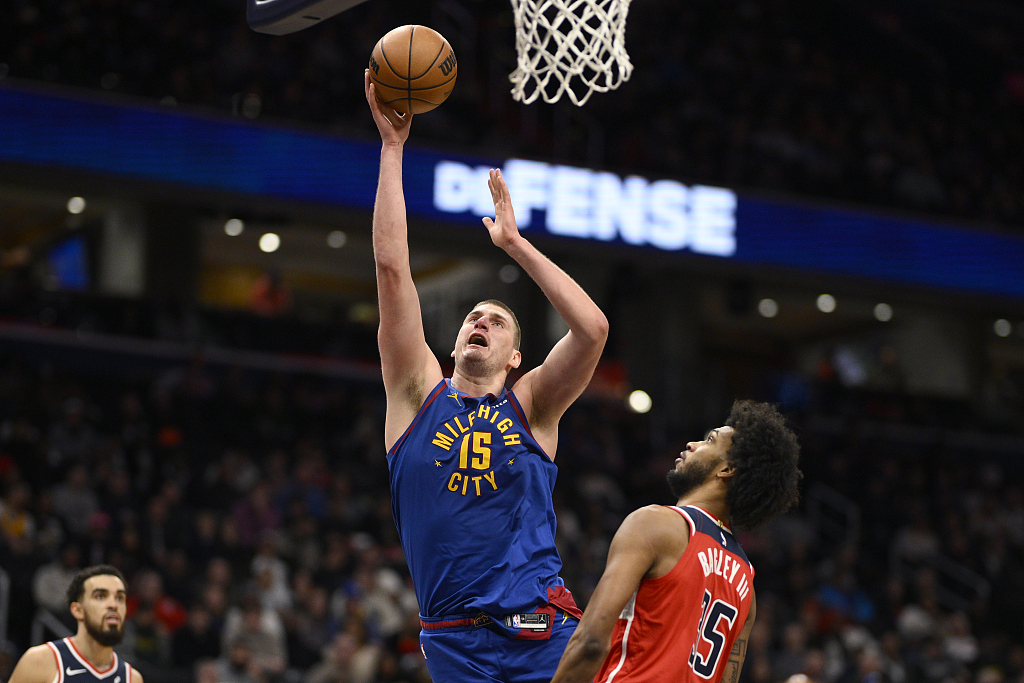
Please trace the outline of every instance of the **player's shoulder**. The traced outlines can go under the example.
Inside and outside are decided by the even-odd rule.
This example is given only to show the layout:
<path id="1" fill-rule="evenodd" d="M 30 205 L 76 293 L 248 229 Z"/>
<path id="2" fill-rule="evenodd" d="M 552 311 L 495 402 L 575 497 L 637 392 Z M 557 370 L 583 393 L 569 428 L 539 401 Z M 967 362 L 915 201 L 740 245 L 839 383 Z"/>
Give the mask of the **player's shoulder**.
<path id="1" fill-rule="evenodd" d="M 51 645 L 45 643 L 28 648 L 23 654 L 10 678 L 10 683 L 51 683 L 57 675 L 57 661 Z"/>
<path id="2" fill-rule="evenodd" d="M 649 505 L 637 509 L 628 515 L 622 526 L 629 534 L 642 534 L 650 539 L 657 539 L 663 536 L 676 538 L 682 529 L 689 533 L 689 527 L 687 523 L 677 510 L 669 506 L 661 505 Z"/>
<path id="3" fill-rule="evenodd" d="M 126 663 L 126 666 L 130 672 L 129 679 L 129 683 L 143 683 L 143 675 L 134 667 Z"/>
<path id="4" fill-rule="evenodd" d="M 683 518 L 675 508 L 665 505 L 652 504 L 637 509 L 628 515 L 627 519 L 637 523 L 653 523 L 658 524 L 683 520 Z"/>
<path id="5" fill-rule="evenodd" d="M 48 642 L 28 648 L 22 656 L 22 661 L 37 662 L 50 664 L 56 670 L 56 660 L 52 645 Z"/>
<path id="6" fill-rule="evenodd" d="M 648 520 L 677 519 L 681 517 L 678 512 L 670 506 L 655 504 L 651 504 L 635 510 L 629 515 L 641 520 Z"/>

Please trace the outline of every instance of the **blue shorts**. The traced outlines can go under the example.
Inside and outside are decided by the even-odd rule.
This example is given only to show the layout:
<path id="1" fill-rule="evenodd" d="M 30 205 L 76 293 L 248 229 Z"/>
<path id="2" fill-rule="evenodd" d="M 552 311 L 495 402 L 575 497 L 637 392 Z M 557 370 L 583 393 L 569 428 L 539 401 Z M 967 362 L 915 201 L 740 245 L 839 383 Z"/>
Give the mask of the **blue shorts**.
<path id="1" fill-rule="evenodd" d="M 558 609 L 551 627 L 550 639 L 543 640 L 531 640 L 512 638 L 498 625 L 477 627 L 471 626 L 433 630 L 421 629 L 420 642 L 432 680 L 436 682 L 467 683 L 549 683 L 556 670 L 567 643 L 578 623 L 577 619 Z"/>

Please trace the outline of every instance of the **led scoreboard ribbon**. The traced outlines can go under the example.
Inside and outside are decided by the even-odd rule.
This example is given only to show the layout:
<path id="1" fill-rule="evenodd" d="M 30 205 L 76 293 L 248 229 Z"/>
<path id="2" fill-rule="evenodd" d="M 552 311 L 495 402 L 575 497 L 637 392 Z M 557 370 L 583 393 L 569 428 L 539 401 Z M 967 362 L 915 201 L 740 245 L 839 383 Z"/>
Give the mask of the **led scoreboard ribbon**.
<path id="1" fill-rule="evenodd" d="M 405 151 L 404 180 L 408 214 L 455 228 L 480 229 L 480 216 L 493 215 L 493 203 L 486 185 L 488 168 L 501 167 L 511 189 L 520 228 L 532 235 L 604 244 L 613 249 L 648 250 L 823 273 L 1024 299 L 1024 237 L 903 217 L 753 196 L 726 188 L 684 184 L 673 179 L 627 176 L 530 160 L 476 158 L 410 146 Z M 10 78 L 0 82 L 0 168 L 7 177 L 20 174 L 20 164 L 44 170 L 56 168 L 225 193 L 372 211 L 376 190 L 381 142 L 250 123 L 227 117 L 203 116 L 167 107 L 127 105 L 106 100 L 80 99 L 16 86 Z"/>
<path id="2" fill-rule="evenodd" d="M 366 0 L 247 0 L 247 22 L 254 31 L 276 35 L 289 34 L 309 27 L 365 1 Z"/>

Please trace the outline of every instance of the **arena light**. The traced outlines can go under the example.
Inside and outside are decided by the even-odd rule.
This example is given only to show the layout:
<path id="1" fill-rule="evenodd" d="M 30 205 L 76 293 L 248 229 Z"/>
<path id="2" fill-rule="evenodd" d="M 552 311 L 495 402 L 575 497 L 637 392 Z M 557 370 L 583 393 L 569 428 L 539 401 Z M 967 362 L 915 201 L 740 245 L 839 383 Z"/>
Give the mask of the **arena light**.
<path id="1" fill-rule="evenodd" d="M 759 302 L 757 307 L 759 314 L 766 318 L 773 318 L 778 314 L 779 310 L 777 302 L 770 298 L 764 298 Z"/>
<path id="2" fill-rule="evenodd" d="M 649 394 L 642 390 L 635 390 L 628 396 L 628 404 L 631 410 L 641 414 L 649 412 L 652 408 L 653 402 Z"/>
<path id="3" fill-rule="evenodd" d="M 86 204 L 84 198 L 77 196 L 69 198 L 66 207 L 68 212 L 72 214 L 80 214 L 85 210 Z"/>
<path id="4" fill-rule="evenodd" d="M 1007 319 L 999 319 L 994 322 L 993 329 L 996 335 L 1006 338 L 1012 333 L 1012 325 Z"/>
<path id="5" fill-rule="evenodd" d="M 506 264 L 499 269 L 498 276 L 501 281 L 506 284 L 511 284 L 519 280 L 520 275 L 520 271 L 517 267 L 510 264 Z"/>
<path id="6" fill-rule="evenodd" d="M 338 230 L 336 230 L 329 233 L 327 237 L 327 242 L 328 246 L 334 249 L 338 249 L 344 246 L 347 242 L 347 236 L 345 232 Z"/>
<path id="7" fill-rule="evenodd" d="M 831 294 L 822 294 L 817 298 L 816 305 L 821 312 L 830 313 L 834 311 L 836 307 L 836 299 Z"/>
<path id="8" fill-rule="evenodd" d="M 241 219 L 233 218 L 226 221 L 224 227 L 224 231 L 227 235 L 232 237 L 241 235 L 244 230 L 244 223 Z"/>
<path id="9" fill-rule="evenodd" d="M 889 304 L 883 303 L 879 303 L 874 308 L 874 315 L 877 320 L 884 322 L 891 320 L 893 313 L 893 309 Z"/>
<path id="10" fill-rule="evenodd" d="M 279 248 L 281 241 L 278 235 L 269 231 L 260 237 L 259 243 L 259 247 L 263 252 L 270 253 L 275 251 Z"/>

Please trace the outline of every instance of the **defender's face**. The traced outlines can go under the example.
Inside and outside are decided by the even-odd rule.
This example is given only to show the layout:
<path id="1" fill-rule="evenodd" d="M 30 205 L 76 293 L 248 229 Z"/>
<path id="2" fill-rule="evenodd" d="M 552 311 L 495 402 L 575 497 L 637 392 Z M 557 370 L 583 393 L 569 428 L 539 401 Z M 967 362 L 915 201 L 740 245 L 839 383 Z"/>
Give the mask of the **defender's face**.
<path id="1" fill-rule="evenodd" d="M 728 426 L 722 426 L 708 432 L 704 440 L 688 443 L 685 450 L 681 452 L 675 463 L 675 470 L 681 472 L 691 468 L 707 467 L 712 463 L 727 460 L 728 452 L 731 446 L 734 429 Z"/>
<path id="2" fill-rule="evenodd" d="M 480 304 L 467 315 L 457 337 L 455 350 L 452 352 L 457 364 L 464 362 L 475 364 L 481 363 L 503 369 L 508 364 L 518 365 L 519 352 L 513 347 L 515 334 L 514 323 L 508 313 L 503 309 L 492 304 Z"/>
<path id="3" fill-rule="evenodd" d="M 81 613 L 75 613 L 75 618 L 83 620 L 91 633 L 110 637 L 123 635 L 126 612 L 126 589 L 120 579 L 111 575 L 99 575 L 87 579 L 84 584 L 84 594 L 80 601 L 73 604 L 79 606 Z M 104 638 L 100 637 L 96 639 L 103 643 Z"/>

